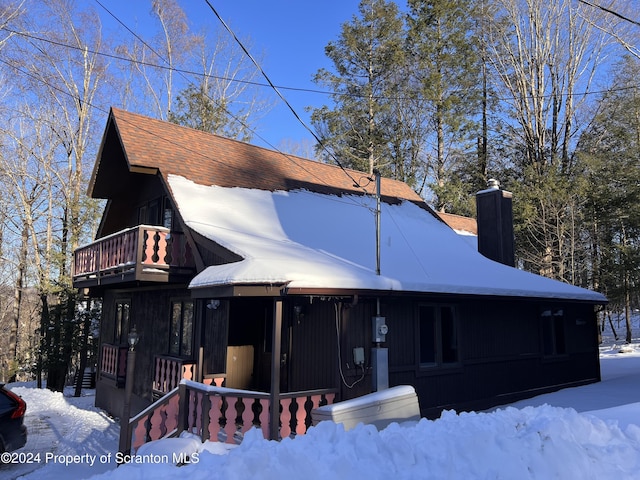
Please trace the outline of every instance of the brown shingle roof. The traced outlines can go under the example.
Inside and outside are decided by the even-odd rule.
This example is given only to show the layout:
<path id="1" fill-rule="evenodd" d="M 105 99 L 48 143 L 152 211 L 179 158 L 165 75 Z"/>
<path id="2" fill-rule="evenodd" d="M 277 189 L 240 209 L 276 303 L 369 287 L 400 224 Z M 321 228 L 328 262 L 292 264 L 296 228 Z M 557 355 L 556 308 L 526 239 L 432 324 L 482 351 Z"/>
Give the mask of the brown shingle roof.
<path id="1" fill-rule="evenodd" d="M 459 231 L 466 232 L 470 234 L 477 235 L 477 224 L 476 219 L 453 214 L 440 212 L 436 212 L 439 217 L 448 225 L 454 230 Z"/>
<path id="2" fill-rule="evenodd" d="M 362 188 L 354 186 L 354 180 L 362 182 L 365 173 L 347 169 L 348 175 L 339 167 L 288 155 L 278 152 L 118 109 L 112 107 L 109 121 L 115 126 L 130 172 L 157 168 L 165 179 L 171 174 L 179 175 L 203 185 L 217 185 L 225 187 L 240 187 L 267 190 L 288 190 L 304 188 L 313 191 L 332 193 L 340 192 L 362 192 Z M 383 178 L 381 187 L 383 195 L 422 203 L 422 199 L 406 183 Z M 109 159 L 100 154 L 95 168 L 92 187 L 98 180 L 101 170 L 109 167 L 101 164 Z M 368 193 L 375 193 L 374 182 L 365 181 Z M 107 134 L 103 142 L 110 141 Z"/>

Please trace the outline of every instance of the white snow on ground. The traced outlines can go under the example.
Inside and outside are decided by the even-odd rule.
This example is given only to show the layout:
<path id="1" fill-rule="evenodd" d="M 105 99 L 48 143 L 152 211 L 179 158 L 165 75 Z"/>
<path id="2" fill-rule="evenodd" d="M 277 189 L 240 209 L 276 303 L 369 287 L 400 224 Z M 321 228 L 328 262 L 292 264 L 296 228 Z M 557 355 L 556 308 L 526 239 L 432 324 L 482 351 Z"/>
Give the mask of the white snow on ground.
<path id="1" fill-rule="evenodd" d="M 374 427 L 361 425 L 345 433 L 343 426 L 325 422 L 311 429 L 307 435 L 278 442 L 263 440 L 259 429 L 247 434 L 242 445 L 234 447 L 213 443 L 202 444 L 190 438 L 164 440 L 141 449 L 137 458 L 146 464 L 130 463 L 116 468 L 115 458 L 118 424 L 93 406 L 93 390 L 84 391 L 88 395 L 78 398 L 37 389 L 32 385 L 12 384 L 11 389 L 24 397 L 28 404 L 26 421 L 30 434 L 27 445 L 17 452 L 33 457 L 39 453 L 39 462 L 17 465 L 0 465 L 0 479 L 80 479 L 92 477 L 102 479 L 171 479 L 180 476 L 191 479 L 321 479 L 332 478 L 405 479 L 547 479 L 551 478 L 608 479 L 640 479 L 640 344 L 636 341 L 628 353 L 619 353 L 620 347 L 611 344 L 600 351 L 603 382 L 544 395 L 485 413 L 466 413 L 444 412 L 438 420 L 393 424 L 379 433 Z M 174 454 L 197 452 L 191 459 L 193 463 L 179 467 L 173 466 Z"/>

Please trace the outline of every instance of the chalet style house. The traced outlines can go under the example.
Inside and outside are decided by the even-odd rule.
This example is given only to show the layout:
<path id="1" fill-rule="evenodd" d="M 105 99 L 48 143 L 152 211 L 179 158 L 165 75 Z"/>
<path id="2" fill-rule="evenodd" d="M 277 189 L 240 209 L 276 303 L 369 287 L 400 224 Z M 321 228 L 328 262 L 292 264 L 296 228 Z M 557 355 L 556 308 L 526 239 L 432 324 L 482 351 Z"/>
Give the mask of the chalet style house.
<path id="1" fill-rule="evenodd" d="M 382 386 L 411 385 L 417 391 L 422 416 L 435 417 L 444 409 L 484 409 L 546 392 L 600 381 L 596 309 L 607 301 L 603 295 L 509 267 L 513 260 L 512 232 L 509 228 L 510 195 L 494 186 L 479 194 L 489 213 L 479 212 L 477 246 L 505 242 L 498 254 L 482 254 L 447 223 L 465 222 L 452 216 L 438 217 L 407 184 L 383 177 L 378 184 L 366 174 L 292 156 L 113 108 L 110 113 L 89 186 L 90 197 L 108 200 L 95 241 L 75 251 L 74 286 L 102 302 L 96 405 L 118 416 L 122 413 L 127 367 L 127 336 L 134 327 L 139 336 L 133 383 L 132 413 L 138 412 L 170 392 L 185 377 L 188 385 L 219 385 L 234 391 L 246 390 L 257 406 L 263 397 L 291 399 L 300 391 L 308 404 L 316 393 L 331 402 L 360 396 Z M 238 402 L 237 417 L 267 410 Z M 281 411 L 296 416 L 304 408 L 281 404 Z"/>

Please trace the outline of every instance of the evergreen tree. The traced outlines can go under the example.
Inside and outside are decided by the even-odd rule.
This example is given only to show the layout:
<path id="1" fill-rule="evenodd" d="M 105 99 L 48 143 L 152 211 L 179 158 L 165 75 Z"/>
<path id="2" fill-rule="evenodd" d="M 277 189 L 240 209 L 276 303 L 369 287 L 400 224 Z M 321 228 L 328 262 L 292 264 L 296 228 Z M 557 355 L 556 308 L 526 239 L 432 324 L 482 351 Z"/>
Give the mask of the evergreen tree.
<path id="1" fill-rule="evenodd" d="M 474 34 L 475 29 L 474 16 L 475 2 L 467 0 L 409 0 L 409 15 L 408 48 L 414 63 L 412 70 L 414 97 L 422 99 L 426 107 L 422 116 L 426 131 L 430 133 L 429 144 L 435 147 L 427 154 L 429 173 L 435 195 L 434 206 L 442 212 L 456 203 L 456 198 L 462 190 L 454 184 L 460 185 L 461 178 L 454 179 L 453 172 L 459 169 L 469 155 L 475 160 L 476 119 L 479 115 L 482 86 L 480 72 L 480 58 L 477 38 Z"/>
<path id="2" fill-rule="evenodd" d="M 579 155 L 586 165 L 585 171 L 589 186 L 586 196 L 586 207 L 593 274 L 597 288 L 606 293 L 612 306 L 620 311 L 624 311 L 627 324 L 627 342 L 631 342 L 631 305 L 639 300 L 635 298 L 640 281 L 640 88 L 636 82 L 640 72 L 640 62 L 635 58 L 627 57 L 615 67 L 616 74 L 611 87 L 600 103 L 597 115 L 589 128 L 581 137 Z"/>
<path id="3" fill-rule="evenodd" d="M 412 174 L 400 163 L 405 161 L 400 155 L 392 152 L 402 150 L 404 138 L 398 138 L 398 131 L 405 126 L 393 113 L 394 108 L 405 71 L 404 66 L 403 44 L 404 40 L 403 23 L 395 3 L 382 0 L 362 0 L 359 6 L 359 16 L 354 16 L 351 22 L 343 24 L 341 34 L 337 41 L 329 43 L 325 49 L 326 54 L 333 63 L 335 72 L 322 69 L 315 75 L 315 82 L 331 89 L 335 108 L 324 106 L 312 112 L 312 122 L 318 132 L 321 143 L 319 150 L 327 161 L 336 160 L 345 166 L 372 173 L 376 168 L 384 175 L 411 179 Z"/>

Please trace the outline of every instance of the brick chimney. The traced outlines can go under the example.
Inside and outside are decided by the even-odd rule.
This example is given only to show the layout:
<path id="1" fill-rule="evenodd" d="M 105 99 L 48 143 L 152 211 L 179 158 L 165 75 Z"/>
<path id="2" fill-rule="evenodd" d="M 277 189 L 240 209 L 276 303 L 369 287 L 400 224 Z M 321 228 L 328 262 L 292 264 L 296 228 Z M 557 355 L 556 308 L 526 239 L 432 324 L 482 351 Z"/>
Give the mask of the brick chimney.
<path id="1" fill-rule="evenodd" d="M 513 215 L 512 208 L 512 192 L 501 190 L 498 180 L 489 179 L 487 189 L 477 192 L 476 197 L 478 240 L 478 252 L 488 258 L 506 265 L 515 266 L 514 247 Z"/>

